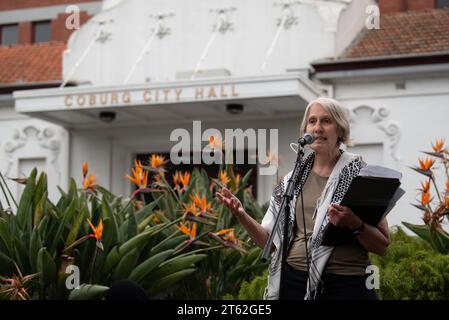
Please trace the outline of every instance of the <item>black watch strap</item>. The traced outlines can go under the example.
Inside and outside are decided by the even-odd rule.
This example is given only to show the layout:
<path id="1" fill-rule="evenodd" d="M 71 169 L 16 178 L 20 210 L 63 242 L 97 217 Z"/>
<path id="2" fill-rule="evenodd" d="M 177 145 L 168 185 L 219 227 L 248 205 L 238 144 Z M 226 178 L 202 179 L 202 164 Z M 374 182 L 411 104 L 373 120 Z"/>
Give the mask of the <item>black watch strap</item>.
<path id="1" fill-rule="evenodd" d="M 355 229 L 351 229 L 352 232 L 354 236 L 358 236 L 359 235 L 364 231 L 365 227 L 365 223 L 362 221 L 361 220 L 361 225 Z"/>

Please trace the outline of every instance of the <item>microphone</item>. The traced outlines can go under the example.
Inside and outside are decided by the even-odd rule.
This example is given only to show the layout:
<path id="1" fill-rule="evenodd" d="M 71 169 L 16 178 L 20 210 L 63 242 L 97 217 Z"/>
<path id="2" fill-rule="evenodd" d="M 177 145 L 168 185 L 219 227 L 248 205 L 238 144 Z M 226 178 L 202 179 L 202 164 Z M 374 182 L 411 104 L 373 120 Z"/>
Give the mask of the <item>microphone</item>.
<path id="1" fill-rule="evenodd" d="M 301 137 L 298 141 L 298 145 L 301 147 L 303 147 L 308 144 L 312 144 L 314 142 L 315 138 L 313 134 L 309 133 L 305 133 L 303 137 Z"/>

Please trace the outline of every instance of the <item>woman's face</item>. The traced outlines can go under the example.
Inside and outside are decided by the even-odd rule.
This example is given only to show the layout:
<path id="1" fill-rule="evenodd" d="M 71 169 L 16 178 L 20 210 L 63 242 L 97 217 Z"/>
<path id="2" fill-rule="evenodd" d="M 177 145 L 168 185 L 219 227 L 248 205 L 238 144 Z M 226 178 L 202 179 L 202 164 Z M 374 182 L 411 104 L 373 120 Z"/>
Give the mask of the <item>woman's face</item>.
<path id="1" fill-rule="evenodd" d="M 316 103 L 317 104 L 312 105 L 310 109 L 307 121 L 306 132 L 313 134 L 315 138 L 314 142 L 309 146 L 316 152 L 330 152 L 335 149 L 337 145 L 338 135 L 338 127 L 335 121 L 332 117 L 320 104 Z"/>

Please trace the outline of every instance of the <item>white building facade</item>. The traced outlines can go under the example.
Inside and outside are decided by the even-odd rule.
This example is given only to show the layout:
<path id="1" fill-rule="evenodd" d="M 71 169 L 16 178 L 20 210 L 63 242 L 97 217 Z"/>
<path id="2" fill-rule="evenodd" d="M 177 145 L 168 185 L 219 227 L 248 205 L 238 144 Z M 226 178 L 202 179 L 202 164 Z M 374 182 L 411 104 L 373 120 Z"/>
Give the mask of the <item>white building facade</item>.
<path id="1" fill-rule="evenodd" d="M 14 92 L 15 108 L 1 123 L 0 168 L 9 177 L 19 176 L 35 166 L 48 171 L 50 194 L 57 198 L 57 185 L 66 188 L 70 176 L 81 182 L 81 161 L 88 161 L 100 184 L 118 194 L 130 194 L 131 184 L 123 178 L 138 153 L 168 153 L 177 142 L 169 139 L 174 130 L 184 128 L 194 136 L 193 121 L 201 121 L 201 135 L 206 129 L 215 128 L 224 134 L 225 129 L 278 130 L 279 171 L 272 175 L 257 175 L 257 198 L 262 203 L 267 201 L 277 180 L 292 168 L 296 156 L 289 146 L 298 139 L 300 122 L 306 105 L 315 98 L 326 95 L 336 98 L 350 111 L 354 151 L 363 154 L 367 162 L 391 167 L 403 173 L 402 186 L 407 192 L 388 218 L 391 225 L 406 221 L 420 224 L 420 213 L 410 205 L 416 198 L 421 177 L 408 167 L 416 164 L 421 150 L 429 150 L 431 140 L 449 137 L 449 62 L 416 66 L 347 69 L 335 67 L 346 60 L 338 59 L 365 27 L 370 17 L 365 8 L 377 2 L 367 0 L 350 1 L 190 0 L 117 0 L 103 2 L 102 10 L 71 37 L 63 57 L 63 81 L 69 85 L 60 88 L 18 91 Z M 244 107 L 242 112 L 234 115 L 229 108 L 236 105 Z M 256 146 L 248 145 L 244 148 L 252 155 L 256 153 Z M 15 185 L 10 184 L 15 193 L 21 192 Z M 333 69 L 326 67 L 330 60 L 334 63 Z"/>

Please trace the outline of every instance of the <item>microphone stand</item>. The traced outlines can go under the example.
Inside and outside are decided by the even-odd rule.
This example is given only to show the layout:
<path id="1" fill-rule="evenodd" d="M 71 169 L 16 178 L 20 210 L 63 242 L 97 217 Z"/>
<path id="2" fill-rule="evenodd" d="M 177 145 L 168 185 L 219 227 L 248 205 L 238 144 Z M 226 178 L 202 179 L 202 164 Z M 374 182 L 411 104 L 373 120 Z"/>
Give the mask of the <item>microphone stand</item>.
<path id="1" fill-rule="evenodd" d="M 294 190 L 297 182 L 294 178 L 299 178 L 301 175 L 299 171 L 301 162 L 304 155 L 304 151 L 301 143 L 301 137 L 298 141 L 298 147 L 297 156 L 294 168 L 291 176 L 288 182 L 286 190 L 282 197 L 282 201 L 273 228 L 262 252 L 261 259 L 262 262 L 266 262 L 270 254 L 273 243 L 275 232 L 278 226 L 281 215 L 284 215 L 285 219 L 283 234 L 283 241 L 282 248 L 280 284 L 282 290 L 283 282 L 284 273 L 286 266 L 286 262 L 288 251 L 288 229 L 290 214 L 290 203 L 293 199 L 294 195 Z M 279 299 L 282 300 L 282 291 L 281 289 Z M 305 220 L 304 225 L 305 227 Z M 304 220 L 304 214 L 303 217 Z"/>

